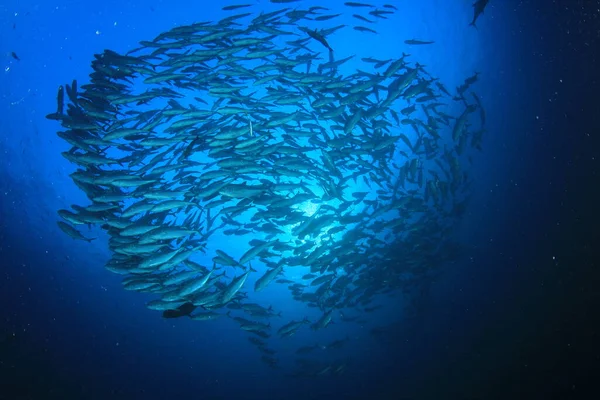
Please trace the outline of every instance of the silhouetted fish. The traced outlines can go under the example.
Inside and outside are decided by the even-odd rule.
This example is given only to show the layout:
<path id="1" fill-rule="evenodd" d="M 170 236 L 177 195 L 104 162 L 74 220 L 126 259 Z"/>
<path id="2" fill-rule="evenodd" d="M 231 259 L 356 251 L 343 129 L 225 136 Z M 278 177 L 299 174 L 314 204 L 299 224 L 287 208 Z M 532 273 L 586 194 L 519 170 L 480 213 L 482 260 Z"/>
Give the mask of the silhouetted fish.
<path id="1" fill-rule="evenodd" d="M 480 15 L 484 12 L 485 8 L 489 2 L 489 0 L 478 0 L 473 4 L 474 12 L 473 21 L 468 25 L 476 27 L 476 22 Z"/>
<path id="2" fill-rule="evenodd" d="M 163 311 L 163 318 L 177 318 L 185 316 L 190 316 L 190 314 L 197 308 L 191 302 L 187 302 L 182 305 L 176 309 L 174 310 L 167 310 Z"/>

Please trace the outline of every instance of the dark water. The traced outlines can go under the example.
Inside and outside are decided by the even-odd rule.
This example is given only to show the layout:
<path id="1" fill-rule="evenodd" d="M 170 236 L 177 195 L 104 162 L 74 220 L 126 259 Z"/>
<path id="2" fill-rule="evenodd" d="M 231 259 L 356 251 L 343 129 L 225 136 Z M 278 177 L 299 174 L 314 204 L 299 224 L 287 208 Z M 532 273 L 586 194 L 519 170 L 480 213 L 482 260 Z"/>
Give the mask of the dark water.
<path id="1" fill-rule="evenodd" d="M 102 268 L 109 255 L 101 243 L 74 242 L 56 228 L 56 210 L 85 199 L 68 177 L 72 167 L 59 154 L 68 148 L 56 136 L 57 125 L 43 117 L 54 109 L 56 86 L 75 78 L 85 83 L 93 55 L 107 48 L 124 52 L 174 26 L 222 18 L 220 2 L 72 2 L 67 4 L 16 2 L 0 4 L 2 68 L 1 82 L 0 181 L 0 399 L 403 399 L 588 398 L 595 390 L 590 370 L 600 362 L 597 305 L 600 283 L 596 256 L 600 178 L 598 174 L 599 91 L 600 5 L 593 1 L 491 1 L 476 30 L 467 26 L 472 16 L 471 1 L 389 1 L 401 10 L 395 17 L 401 22 L 370 40 L 335 37 L 332 45 L 342 54 L 402 53 L 405 39 L 416 37 L 446 38 L 445 46 L 414 49 L 413 55 L 453 88 L 474 71 L 482 72 L 477 90 L 485 102 L 489 122 L 482 153 L 476 155 L 470 175 L 474 180 L 472 199 L 455 235 L 467 248 L 460 261 L 449 263 L 417 298 L 411 312 L 388 310 L 375 322 L 386 329 L 374 336 L 370 326 L 334 324 L 335 332 L 353 338 L 339 356 L 353 359 L 344 375 L 298 379 L 264 365 L 239 329 L 225 320 L 206 325 L 184 319 L 166 320 L 144 306 L 148 298 L 122 289 L 120 278 Z M 344 2 L 325 1 L 320 4 L 335 10 Z M 287 301 L 271 293 L 266 301 L 273 303 Z M 310 331 L 299 338 L 311 344 Z M 255 7 L 274 7 L 261 0 Z"/>

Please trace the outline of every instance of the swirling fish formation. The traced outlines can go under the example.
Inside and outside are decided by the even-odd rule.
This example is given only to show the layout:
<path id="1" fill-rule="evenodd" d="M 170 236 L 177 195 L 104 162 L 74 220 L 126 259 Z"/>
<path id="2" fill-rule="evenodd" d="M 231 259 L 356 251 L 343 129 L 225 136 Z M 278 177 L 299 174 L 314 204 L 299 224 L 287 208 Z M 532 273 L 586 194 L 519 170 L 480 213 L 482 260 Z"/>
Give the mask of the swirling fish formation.
<path id="1" fill-rule="evenodd" d="M 91 202 L 60 211 L 59 227 L 72 238 L 92 241 L 78 227 L 94 224 L 106 231 L 112 256 L 105 269 L 123 276 L 123 288 L 156 296 L 146 305 L 166 318 L 189 317 L 200 322 L 228 316 L 247 332 L 268 365 L 278 367 L 277 351 L 267 345 L 272 336 L 287 338 L 302 329 L 323 330 L 332 322 L 364 322 L 364 314 L 381 307 L 381 296 L 412 290 L 426 282 L 431 271 L 459 254 L 451 236 L 453 226 L 466 208 L 469 193 L 468 162 L 471 149 L 480 149 L 486 117 L 478 97 L 470 89 L 479 75 L 470 77 L 452 94 L 407 54 L 392 60 L 360 59 L 367 69 L 345 75 L 340 72 L 353 57 L 337 58 L 329 38 L 347 26 L 320 27 L 338 16 L 321 7 L 233 15 L 216 22 L 203 22 L 174 28 L 124 55 L 107 49 L 93 60 L 89 83 L 77 88 L 77 82 L 59 88 L 57 112 L 47 115 L 66 128 L 57 134 L 73 147 L 62 155 L 78 167 L 70 176 Z M 319 311 L 315 319 L 288 320 L 276 306 L 252 301 L 254 291 L 275 291 L 277 287 L 288 287 L 292 299 Z M 349 361 L 299 358 L 295 375 L 314 376 L 344 373 Z M 350 2 L 347 6 L 370 10 L 368 15 L 354 14 L 355 20 L 386 19 L 395 11 L 393 5 L 380 8 Z M 300 356 L 340 348 L 348 339 L 341 339 L 324 346 L 302 346 L 295 352 Z M 355 26 L 356 30 L 369 34 L 374 30 Z M 223 7 L 227 12 L 247 5 Z M 414 45 L 433 43 L 411 39 Z"/>

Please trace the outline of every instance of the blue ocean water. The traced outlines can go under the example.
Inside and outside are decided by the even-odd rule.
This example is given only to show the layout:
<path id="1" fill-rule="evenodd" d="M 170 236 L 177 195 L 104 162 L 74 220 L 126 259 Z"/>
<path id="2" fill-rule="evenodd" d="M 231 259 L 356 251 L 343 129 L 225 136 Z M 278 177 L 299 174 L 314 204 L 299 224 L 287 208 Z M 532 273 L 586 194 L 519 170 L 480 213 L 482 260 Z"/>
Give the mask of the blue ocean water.
<path id="1" fill-rule="evenodd" d="M 514 343 L 537 336 L 529 321 L 542 321 L 547 311 L 529 314 L 545 292 L 544 277 L 561 266 L 563 254 L 559 247 L 548 247 L 560 224 L 550 200 L 567 178 L 558 151 L 567 141 L 543 139 L 555 127 L 553 116 L 561 82 L 542 73 L 550 43 L 539 39 L 551 31 L 534 2 L 492 0 L 473 28 L 469 24 L 473 18 L 472 1 L 388 1 L 399 10 L 372 25 L 377 34 L 343 29 L 327 38 L 338 59 L 355 56 L 338 70 L 343 76 L 368 67 L 359 58 L 395 59 L 406 53 L 452 91 L 477 71 L 478 79 L 472 88 L 483 102 L 487 121 L 481 151 L 473 151 L 467 173 L 471 183 L 466 211 L 452 221 L 451 241 L 461 243 L 460 254 L 434 266 L 415 290 L 399 287 L 399 295 L 378 297 L 370 306 L 382 307 L 372 312 L 356 309 L 360 322 L 344 322 L 336 310 L 331 327 L 316 332 L 304 326 L 291 338 L 274 338 L 269 347 L 277 351 L 278 366 L 274 368 L 261 361 L 261 354 L 234 321 L 225 317 L 203 323 L 186 318 L 166 319 L 146 306 L 152 295 L 123 290 L 122 277 L 103 268 L 111 256 L 106 233 L 98 226 L 79 229 L 85 236 L 98 238 L 90 243 L 72 240 L 57 227 L 58 210 L 89 201 L 69 176 L 76 168 L 60 154 L 71 147 L 56 135 L 60 123 L 44 117 L 56 110 L 56 88 L 76 79 L 80 87 L 89 82 L 91 60 L 106 49 L 124 54 L 171 28 L 203 21 L 217 21 L 231 14 L 220 9 L 231 1 L 70 2 L 58 3 L 4 1 L 0 6 L 1 101 L 0 166 L 0 254 L 2 258 L 0 348 L 0 399 L 172 399 L 303 399 L 494 398 L 510 374 L 504 371 L 525 352 Z M 316 321 L 322 313 L 292 299 L 284 284 L 274 284 L 258 295 L 249 290 L 249 299 L 282 312 L 282 316 L 270 320 L 275 330 L 291 319 Z M 357 25 L 351 14 L 363 11 L 332 0 L 272 4 L 265 0 L 250 0 L 252 14 L 290 8 L 327 7 L 330 14 L 344 14 L 326 25 Z M 318 344 L 314 357 L 328 365 L 343 366 L 338 373 L 323 372 L 317 376 L 294 376 L 297 347 Z M 209 245 L 239 257 L 247 248 L 247 239 L 223 235 Z M 299 282 L 302 274 L 288 267 L 284 278 Z M 432 45 L 406 45 L 407 39 L 434 40 Z M 325 347 L 335 339 L 347 339 L 339 350 Z"/>

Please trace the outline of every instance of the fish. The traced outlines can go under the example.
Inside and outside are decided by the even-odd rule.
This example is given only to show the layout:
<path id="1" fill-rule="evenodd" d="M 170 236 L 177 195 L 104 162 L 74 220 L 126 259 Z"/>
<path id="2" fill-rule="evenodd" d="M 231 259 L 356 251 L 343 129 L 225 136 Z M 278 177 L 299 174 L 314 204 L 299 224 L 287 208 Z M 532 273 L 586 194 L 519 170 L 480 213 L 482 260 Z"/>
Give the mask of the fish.
<path id="1" fill-rule="evenodd" d="M 333 52 L 333 50 L 329 44 L 328 43 L 324 35 L 318 31 L 303 27 L 299 27 L 299 29 L 306 33 L 312 38 L 316 40 L 324 46 L 331 52 Z"/>
<path id="2" fill-rule="evenodd" d="M 346 2 L 343 4 L 349 7 L 366 8 L 375 8 L 375 6 L 370 4 L 365 3 L 353 2 Z"/>
<path id="3" fill-rule="evenodd" d="M 337 17 L 343 14 L 333 14 L 331 15 L 324 15 L 313 18 L 316 20 L 314 21 L 324 21 L 332 19 Z"/>
<path id="4" fill-rule="evenodd" d="M 255 284 L 255 291 L 257 292 L 261 291 L 270 283 L 281 273 L 283 269 L 283 265 L 281 265 L 277 267 L 270 270 L 267 270 L 263 276 L 258 279 L 257 280 Z"/>
<path id="5" fill-rule="evenodd" d="M 213 321 L 221 317 L 223 315 L 221 314 L 210 311 L 207 312 L 199 313 L 198 313 L 190 315 L 190 318 L 195 321 Z"/>
<path id="6" fill-rule="evenodd" d="M 424 45 L 436 43 L 433 41 L 425 41 L 413 39 L 409 39 L 411 40 L 405 40 L 404 43 L 410 45 Z"/>
<path id="7" fill-rule="evenodd" d="M 329 325 L 332 321 L 332 314 L 333 310 L 329 310 L 325 312 L 324 313 L 321 318 L 311 325 L 311 329 L 314 330 L 318 330 L 323 329 Z"/>
<path id="8" fill-rule="evenodd" d="M 361 15 L 357 14 L 355 14 L 351 15 L 355 18 L 368 23 L 374 23 L 375 21 L 369 19 Z"/>
<path id="9" fill-rule="evenodd" d="M 224 11 L 229 11 L 238 9 L 243 8 L 249 7 L 252 5 L 250 4 L 238 4 L 240 5 L 235 5 L 225 6 L 221 8 Z"/>
<path id="10" fill-rule="evenodd" d="M 355 26 L 354 29 L 361 32 L 368 32 L 377 34 L 378 33 L 374 30 L 370 28 L 361 26 Z"/>
<path id="11" fill-rule="evenodd" d="M 72 226 L 62 221 L 58 221 L 57 224 L 60 229 L 65 233 L 72 238 L 76 240 L 81 240 L 89 242 L 91 242 L 97 238 L 88 238 L 84 236 Z"/>
<path id="12" fill-rule="evenodd" d="M 489 2 L 489 0 L 478 0 L 473 3 L 473 14 L 474 12 L 473 18 L 469 26 L 473 26 L 473 27 L 477 28 L 476 23 L 479 17 L 483 14 L 485 9 Z"/>
<path id="13" fill-rule="evenodd" d="M 305 318 L 303 320 L 299 321 L 291 321 L 280 328 L 277 333 L 283 337 L 288 337 L 294 335 L 300 327 L 304 325 L 309 323 L 309 319 Z"/>
<path id="14" fill-rule="evenodd" d="M 232 300 L 235 295 L 241 288 L 244 284 L 250 272 L 254 271 L 256 270 L 250 269 L 248 271 L 233 280 L 227 288 L 223 292 L 221 302 L 225 304 Z"/>
<path id="15" fill-rule="evenodd" d="M 190 302 L 188 302 L 183 304 L 175 309 L 171 309 L 163 311 L 162 318 L 169 319 L 178 318 L 186 316 L 191 318 L 191 313 L 197 308 Z"/>
<path id="16" fill-rule="evenodd" d="M 332 349 L 330 350 L 338 349 L 342 348 L 345 344 L 347 342 L 351 339 L 348 335 L 343 339 L 338 339 L 333 341 L 326 345 L 321 346 L 322 349 L 327 350 Z"/>
<path id="17" fill-rule="evenodd" d="M 58 87 L 57 96 L 57 109 L 55 113 L 53 113 L 46 115 L 46 118 L 52 120 L 62 120 L 64 117 L 64 87 L 65 86 L 61 85 Z"/>

